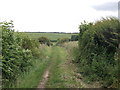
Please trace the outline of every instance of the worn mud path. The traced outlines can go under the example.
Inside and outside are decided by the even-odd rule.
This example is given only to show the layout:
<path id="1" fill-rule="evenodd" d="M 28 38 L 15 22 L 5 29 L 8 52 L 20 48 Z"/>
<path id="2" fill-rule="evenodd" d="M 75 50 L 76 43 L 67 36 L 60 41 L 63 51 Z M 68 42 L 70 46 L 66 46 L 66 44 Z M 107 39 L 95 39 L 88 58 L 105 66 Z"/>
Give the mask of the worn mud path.
<path id="1" fill-rule="evenodd" d="M 45 84 L 47 83 L 49 75 L 49 69 L 48 69 L 44 72 L 42 81 L 40 81 L 40 83 L 37 88 L 45 88 Z"/>

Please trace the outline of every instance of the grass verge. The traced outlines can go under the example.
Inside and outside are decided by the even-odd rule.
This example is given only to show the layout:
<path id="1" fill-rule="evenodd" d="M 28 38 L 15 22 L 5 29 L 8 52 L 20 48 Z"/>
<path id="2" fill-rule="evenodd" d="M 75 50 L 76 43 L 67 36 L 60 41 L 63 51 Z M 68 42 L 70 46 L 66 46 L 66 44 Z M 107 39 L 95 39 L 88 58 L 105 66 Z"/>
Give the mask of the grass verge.
<path id="1" fill-rule="evenodd" d="M 52 57 L 50 58 L 52 61 L 51 70 L 50 68 L 50 73 L 48 81 L 46 85 L 46 88 L 80 88 L 82 87 L 80 82 L 76 76 L 76 71 L 75 73 L 76 67 L 76 66 L 71 63 L 71 59 L 72 60 L 69 56 L 69 53 L 62 47 L 54 47 L 52 50 Z"/>
<path id="2" fill-rule="evenodd" d="M 66 56 L 64 51 L 63 48 L 57 47 L 52 47 L 51 57 L 50 58 L 52 62 L 51 65 L 52 63 L 50 70 L 49 80 L 48 81 L 46 85 L 46 88 L 65 88 L 64 84 L 64 80 L 61 79 L 61 75 L 62 71 L 60 69 L 60 65 L 62 61 L 63 60 L 64 60 Z"/>
<path id="3" fill-rule="evenodd" d="M 50 63 L 49 58 L 48 59 L 50 52 L 50 48 L 48 47 L 42 47 L 42 49 L 40 49 L 45 51 L 42 53 L 43 58 L 42 56 L 41 59 L 33 59 L 33 65 L 30 69 L 29 72 L 26 72 L 20 75 L 17 80 L 16 84 L 13 85 L 9 88 L 36 88 L 38 85 L 40 81 L 41 79 L 42 81 L 42 76 L 44 72 Z"/>
<path id="4" fill-rule="evenodd" d="M 19 77 L 21 78 L 18 78 L 17 83 L 15 86 L 12 87 L 17 88 L 36 88 L 39 82 L 42 78 L 42 76 L 47 67 L 49 63 L 49 60 L 45 59 L 47 60 L 43 60 L 40 62 L 37 61 L 39 60 L 35 60 L 36 62 L 35 63 L 37 64 L 34 64 L 34 68 L 33 66 L 30 71 L 28 73 L 24 73 L 24 74 Z"/>

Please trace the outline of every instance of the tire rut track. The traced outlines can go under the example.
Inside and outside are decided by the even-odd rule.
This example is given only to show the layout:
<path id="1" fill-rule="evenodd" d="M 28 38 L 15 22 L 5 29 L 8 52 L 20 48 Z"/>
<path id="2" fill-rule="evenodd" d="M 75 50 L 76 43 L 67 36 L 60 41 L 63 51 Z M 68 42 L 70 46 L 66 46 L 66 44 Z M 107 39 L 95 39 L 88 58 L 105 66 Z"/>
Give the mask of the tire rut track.
<path id="1" fill-rule="evenodd" d="M 45 86 L 48 80 L 49 74 L 49 68 L 44 72 L 42 82 L 41 80 L 37 88 L 45 88 Z"/>

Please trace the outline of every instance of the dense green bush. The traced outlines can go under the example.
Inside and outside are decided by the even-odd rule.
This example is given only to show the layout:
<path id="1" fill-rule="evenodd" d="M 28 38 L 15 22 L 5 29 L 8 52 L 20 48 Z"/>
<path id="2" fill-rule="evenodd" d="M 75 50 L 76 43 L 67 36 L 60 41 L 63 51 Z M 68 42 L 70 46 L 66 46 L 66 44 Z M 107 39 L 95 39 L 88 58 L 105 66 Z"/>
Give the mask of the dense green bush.
<path id="1" fill-rule="evenodd" d="M 56 45 L 60 45 L 66 42 L 69 42 L 71 40 L 68 38 L 59 38 L 57 41 Z"/>
<path id="2" fill-rule="evenodd" d="M 34 40 L 29 37 L 25 34 L 22 34 L 21 37 L 18 33 L 18 37 L 19 35 L 22 39 L 22 43 L 21 44 L 22 48 L 26 49 L 25 50 L 29 49 L 27 50 L 31 50 L 32 56 L 36 58 L 39 58 L 40 57 L 40 53 L 39 46 L 40 46 L 38 41 L 36 40 Z"/>
<path id="3" fill-rule="evenodd" d="M 78 41 L 78 35 L 72 35 L 70 40 L 73 41 Z"/>
<path id="4" fill-rule="evenodd" d="M 1 22 L 0 25 L 0 32 L 2 32 L 2 36 L 1 34 L 0 39 L 2 42 L 2 46 L 0 48 L 1 52 L 0 50 L 0 58 L 2 62 L 2 65 L 0 62 L 0 69 L 2 69 L 2 87 L 5 88 L 9 88 L 19 86 L 18 84 L 24 82 L 25 84 L 24 80 L 20 80 L 25 76 L 28 75 L 28 74 L 33 72 L 33 70 L 37 70 L 38 66 L 36 66 L 38 62 L 39 63 L 38 65 L 42 65 L 42 66 L 38 68 L 41 69 L 42 70 L 44 66 L 41 64 L 44 63 L 43 59 L 45 59 L 47 55 L 48 54 L 44 51 L 47 51 L 47 46 L 45 45 L 40 45 L 39 41 L 37 40 L 35 40 L 30 37 L 29 37 L 24 33 L 19 32 L 15 32 L 13 28 L 13 22 Z M 33 78 L 35 76 L 37 76 L 33 74 Z M 49 62 L 45 62 L 46 64 Z M 40 70 L 41 76 L 42 74 Z M 34 68 L 36 69 L 31 69 Z M 0 77 L 1 79 L 1 74 Z"/>
<path id="5" fill-rule="evenodd" d="M 2 55 L 2 28 L 0 26 L 0 90 L 2 87 L 1 83 L 2 85 L 2 70 L 1 72 L 2 68 L 2 61 L 1 63 Z"/>
<path id="6" fill-rule="evenodd" d="M 2 53 L 2 28 L 0 26 L 0 56 Z"/>
<path id="7" fill-rule="evenodd" d="M 2 81 L 3 87 L 9 87 L 10 84 L 15 83 L 15 80 L 16 82 L 18 76 L 20 76 L 23 72 L 27 72 L 29 71 L 29 67 L 31 67 L 32 63 L 32 58 L 38 56 L 39 52 L 39 44 L 37 44 L 37 41 L 31 40 L 29 37 L 25 36 L 22 34 L 15 32 L 14 33 L 13 27 L 13 23 L 11 22 L 1 22 L 0 24 L 0 28 L 2 32 L 2 56 L 0 56 L 0 57 L 2 60 Z"/>
<path id="8" fill-rule="evenodd" d="M 38 40 L 40 43 L 41 44 L 45 44 L 49 46 L 52 45 L 50 41 L 47 37 L 39 37 Z"/>
<path id="9" fill-rule="evenodd" d="M 102 20 L 98 21 L 95 23 L 87 23 L 85 22 L 80 25 L 79 30 L 80 28 L 79 39 L 79 57 L 77 61 L 78 62 L 80 63 L 81 69 L 84 76 L 88 77 L 89 80 L 97 80 L 103 82 L 103 86 L 105 87 L 109 87 L 110 86 L 115 82 L 117 81 L 118 73 L 118 68 L 117 70 L 118 64 L 118 59 L 115 58 L 116 54 L 118 50 L 118 46 L 120 42 L 120 32 L 119 21 L 115 18 L 108 18 L 104 19 L 104 17 Z"/>

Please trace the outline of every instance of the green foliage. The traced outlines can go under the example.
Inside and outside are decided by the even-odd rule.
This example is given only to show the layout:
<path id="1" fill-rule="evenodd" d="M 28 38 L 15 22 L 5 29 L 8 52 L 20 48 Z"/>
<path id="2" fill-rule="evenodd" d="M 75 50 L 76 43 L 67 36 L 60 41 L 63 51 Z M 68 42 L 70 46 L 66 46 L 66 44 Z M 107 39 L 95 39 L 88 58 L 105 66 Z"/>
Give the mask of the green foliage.
<path id="1" fill-rule="evenodd" d="M 39 37 L 38 40 L 40 43 L 41 44 L 45 44 L 49 46 L 51 45 L 51 44 L 50 40 L 46 37 Z"/>
<path id="2" fill-rule="evenodd" d="M 2 27 L 0 27 L 0 52 L 1 54 L 2 46 Z"/>
<path id="3" fill-rule="evenodd" d="M 15 83 L 15 80 L 16 82 L 18 76 L 23 72 L 27 72 L 28 71 L 30 66 L 31 66 L 31 59 L 33 58 L 32 51 L 30 48 L 30 47 L 25 48 L 27 46 L 24 44 L 25 40 L 24 42 L 25 39 L 20 37 L 19 35 L 16 35 L 13 29 L 13 23 L 11 22 L 7 23 L 9 22 L 2 22 L 0 25 L 0 27 L 2 31 L 2 79 L 3 79 L 2 81 L 3 87 L 9 87 L 10 85 L 10 83 Z M 29 40 L 29 39 L 27 40 L 26 38 L 26 41 L 30 41 Z M 26 46 L 24 48 L 23 44 Z M 29 45 L 33 46 L 31 44 Z M 31 41 L 29 42 L 31 43 Z"/>
<path id="4" fill-rule="evenodd" d="M 70 40 L 73 41 L 78 41 L 78 35 L 72 35 Z"/>
<path id="5" fill-rule="evenodd" d="M 40 56 L 39 43 L 37 40 L 34 40 L 30 38 L 30 37 L 25 34 L 21 34 L 23 35 L 19 35 L 22 39 L 22 44 L 21 42 L 22 49 L 23 47 L 26 51 L 27 49 L 31 50 L 32 56 L 35 58 L 39 58 Z"/>
<path id="6" fill-rule="evenodd" d="M 69 42 L 71 40 L 68 38 L 59 38 L 57 41 L 56 45 L 60 45 L 66 42 Z"/>
<path id="7" fill-rule="evenodd" d="M 83 39 L 82 38 L 83 33 L 89 29 L 93 24 L 94 23 L 87 23 L 85 20 L 83 24 L 82 22 L 81 25 L 79 27 L 80 31 L 79 35 L 79 39 Z"/>
<path id="8" fill-rule="evenodd" d="M 2 32 L 2 56 L 0 56 L 2 60 L 2 75 L 3 83 L 3 87 L 12 87 L 9 85 L 11 85 L 16 82 L 19 76 L 21 76 L 21 74 L 25 72 L 29 72 L 30 67 L 34 64 L 32 60 L 36 58 L 38 59 L 41 58 L 41 54 L 42 55 L 44 56 L 40 50 L 40 45 L 38 41 L 36 40 L 34 40 L 27 36 L 26 34 L 22 33 L 14 32 L 13 28 L 13 24 L 11 21 L 10 23 L 6 22 L 2 22 L 0 25 L 0 29 Z"/>
<path id="9" fill-rule="evenodd" d="M 80 50 L 78 61 L 79 62 L 81 67 L 82 67 L 82 72 L 84 76 L 89 77 L 88 79 L 90 80 L 94 80 L 103 81 L 103 86 L 106 87 L 107 87 L 113 84 L 113 82 L 117 80 L 117 75 L 118 69 L 116 69 L 118 66 L 118 58 L 116 61 L 115 56 L 115 55 L 117 52 L 118 46 L 120 42 L 120 32 L 119 21 L 115 18 L 108 18 L 104 19 L 104 17 L 102 20 L 98 21 L 97 22 L 93 24 L 91 23 L 87 23 L 85 22 L 80 25 L 79 30 L 80 28 L 79 39 L 79 52 Z"/>

